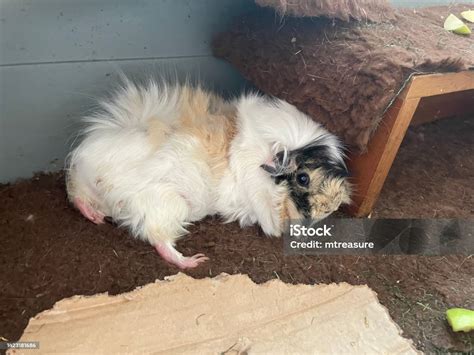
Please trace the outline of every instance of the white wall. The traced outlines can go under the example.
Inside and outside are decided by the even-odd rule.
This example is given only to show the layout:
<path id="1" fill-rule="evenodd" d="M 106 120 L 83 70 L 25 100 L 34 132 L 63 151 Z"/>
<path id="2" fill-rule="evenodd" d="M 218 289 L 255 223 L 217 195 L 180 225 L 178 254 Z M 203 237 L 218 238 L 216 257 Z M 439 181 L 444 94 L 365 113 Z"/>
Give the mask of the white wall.
<path id="1" fill-rule="evenodd" d="M 233 17 L 254 8 L 253 0 L 6 0 L 0 0 L 0 182 L 12 181 L 19 177 L 29 177 L 36 171 L 55 170 L 61 167 L 77 128 L 77 119 L 94 105 L 94 97 L 101 95 L 117 81 L 116 76 L 121 71 L 141 76 L 156 74 L 165 71 L 198 76 L 204 81 L 223 91 L 235 91 L 244 85 L 244 80 L 233 67 L 211 56 L 210 42 L 212 35 L 227 28 Z"/>

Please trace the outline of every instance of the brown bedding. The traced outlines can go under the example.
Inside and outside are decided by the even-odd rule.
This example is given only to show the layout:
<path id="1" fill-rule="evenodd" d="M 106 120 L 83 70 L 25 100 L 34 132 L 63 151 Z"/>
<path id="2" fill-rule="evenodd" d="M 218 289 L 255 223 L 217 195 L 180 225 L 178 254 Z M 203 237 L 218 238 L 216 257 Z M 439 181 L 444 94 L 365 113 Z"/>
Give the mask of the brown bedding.
<path id="1" fill-rule="evenodd" d="M 262 9 L 260 13 L 242 18 L 227 32 L 217 36 L 213 43 L 215 55 L 229 61 L 263 92 L 287 100 L 326 126 L 330 131 L 341 136 L 346 144 L 355 151 L 364 151 L 370 136 L 377 126 L 389 104 L 412 74 L 455 71 L 464 70 L 474 66 L 474 36 L 462 36 L 443 30 L 444 18 L 451 13 L 457 14 L 469 8 L 466 4 L 418 9 L 396 9 L 396 20 L 382 23 L 356 22 L 344 22 L 323 17 L 313 18 L 279 17 L 272 10 Z"/>
<path id="2" fill-rule="evenodd" d="M 336 18 L 344 21 L 348 21 L 352 19 L 359 20 L 364 20 L 374 22 L 380 22 L 395 19 L 395 13 L 388 0 L 254 0 L 259 5 L 265 7 L 270 7 L 274 9 L 281 15 L 288 15 L 302 17 L 313 17 L 324 16 L 332 18 Z"/>

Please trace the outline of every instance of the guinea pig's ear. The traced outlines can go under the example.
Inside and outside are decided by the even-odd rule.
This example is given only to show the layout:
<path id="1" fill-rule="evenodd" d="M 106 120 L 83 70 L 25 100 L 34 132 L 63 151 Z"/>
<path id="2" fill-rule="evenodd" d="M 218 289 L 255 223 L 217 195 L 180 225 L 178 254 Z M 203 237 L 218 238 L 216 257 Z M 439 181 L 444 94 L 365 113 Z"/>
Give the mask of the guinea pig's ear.
<path id="1" fill-rule="evenodd" d="M 289 174 L 296 170 L 296 165 L 294 157 L 290 154 L 289 154 L 287 150 L 283 150 L 274 155 L 273 157 L 263 164 L 260 167 L 266 171 L 272 175 L 270 176 L 276 177 Z"/>
<path id="2" fill-rule="evenodd" d="M 261 165 L 260 167 L 264 170 L 269 173 L 273 176 L 276 176 L 278 172 L 276 166 L 276 165 L 273 160 L 271 160 L 267 162 L 266 163 Z"/>

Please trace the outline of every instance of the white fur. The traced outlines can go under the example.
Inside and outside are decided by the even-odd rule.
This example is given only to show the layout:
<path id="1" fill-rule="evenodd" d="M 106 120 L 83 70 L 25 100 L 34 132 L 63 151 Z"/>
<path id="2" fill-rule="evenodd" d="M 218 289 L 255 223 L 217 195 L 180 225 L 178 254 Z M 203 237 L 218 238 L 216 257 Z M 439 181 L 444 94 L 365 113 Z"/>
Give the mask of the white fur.
<path id="1" fill-rule="evenodd" d="M 181 87 L 152 84 L 141 88 L 129 83 L 118 92 L 114 98 L 101 103 L 102 111 L 86 119 L 87 125 L 82 142 L 69 156 L 68 190 L 71 201 L 78 196 L 103 214 L 111 217 L 130 229 L 137 236 L 155 245 L 160 242 L 174 243 L 177 238 L 185 233 L 187 224 L 212 214 L 220 214 L 228 221 L 238 220 L 242 226 L 259 223 L 267 235 L 281 235 L 281 223 L 277 207 L 281 202 L 283 191 L 260 166 L 282 149 L 288 151 L 303 147 L 319 138 L 332 147 L 331 153 L 334 160 L 343 161 L 338 140 L 319 125 L 285 101 L 268 99 L 254 94 L 246 95 L 225 105 L 235 109 L 237 130 L 228 152 L 228 165 L 223 175 L 216 179 L 205 159 L 206 153 L 197 138 L 176 129 L 157 151 L 146 137 L 150 120 L 159 119 L 172 128 L 180 114 Z"/>

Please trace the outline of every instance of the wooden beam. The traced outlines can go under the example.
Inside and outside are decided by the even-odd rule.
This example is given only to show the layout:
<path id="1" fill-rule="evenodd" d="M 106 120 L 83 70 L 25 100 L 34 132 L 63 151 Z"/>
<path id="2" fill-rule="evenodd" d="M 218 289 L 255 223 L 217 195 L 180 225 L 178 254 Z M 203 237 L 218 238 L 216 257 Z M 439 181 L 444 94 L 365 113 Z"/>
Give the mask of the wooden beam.
<path id="1" fill-rule="evenodd" d="M 433 96 L 474 89 L 474 70 L 470 71 L 465 71 L 454 73 L 447 73 L 423 75 L 417 75 L 413 76 L 408 88 L 400 97 L 403 98 L 417 98 Z"/>
<path id="2" fill-rule="evenodd" d="M 349 160 L 349 168 L 353 177 L 353 182 L 355 189 L 353 193 L 353 203 L 349 208 L 349 213 L 358 217 L 366 216 L 370 214 L 378 197 L 409 125 L 420 100 L 420 98 L 409 98 L 403 99 L 397 98 L 385 115 L 375 133 L 372 137 L 368 145 L 367 153 L 361 155 L 351 156 Z M 410 90 L 411 86 L 404 90 Z"/>

